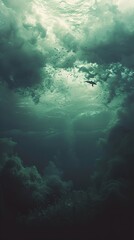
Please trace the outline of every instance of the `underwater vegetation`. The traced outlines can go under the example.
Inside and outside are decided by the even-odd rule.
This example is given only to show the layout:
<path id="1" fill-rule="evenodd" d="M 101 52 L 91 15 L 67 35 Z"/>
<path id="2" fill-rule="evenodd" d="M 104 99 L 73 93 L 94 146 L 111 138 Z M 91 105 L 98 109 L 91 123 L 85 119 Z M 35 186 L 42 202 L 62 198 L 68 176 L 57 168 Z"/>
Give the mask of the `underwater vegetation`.
<path id="1" fill-rule="evenodd" d="M 133 20 L 134 8 L 133 2 L 124 0 L 116 1 L 100 0 L 96 1 L 78 0 L 51 0 L 47 1 L 39 0 L 9 0 L 0 0 L 0 7 L 0 240 L 16 239 L 37 240 L 72 240 L 99 240 L 134 239 L 134 142 L 134 24 Z"/>

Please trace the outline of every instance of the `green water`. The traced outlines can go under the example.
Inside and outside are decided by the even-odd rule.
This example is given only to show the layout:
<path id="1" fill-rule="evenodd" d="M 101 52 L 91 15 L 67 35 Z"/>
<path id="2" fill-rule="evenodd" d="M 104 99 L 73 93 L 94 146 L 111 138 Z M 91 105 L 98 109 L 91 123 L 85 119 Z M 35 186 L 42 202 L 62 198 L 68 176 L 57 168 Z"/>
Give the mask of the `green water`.
<path id="1" fill-rule="evenodd" d="M 133 1 L 115 0 L 100 0 L 96 1 L 82 0 L 67 1 L 55 0 L 0 0 L 0 7 L 0 220 L 2 240 L 15 239 L 63 239 L 96 239 L 133 239 L 132 222 L 133 218 L 134 182 L 133 172 L 134 168 L 133 160 L 134 154 L 134 78 L 134 23 L 133 19 L 134 11 L 134 5 Z"/>

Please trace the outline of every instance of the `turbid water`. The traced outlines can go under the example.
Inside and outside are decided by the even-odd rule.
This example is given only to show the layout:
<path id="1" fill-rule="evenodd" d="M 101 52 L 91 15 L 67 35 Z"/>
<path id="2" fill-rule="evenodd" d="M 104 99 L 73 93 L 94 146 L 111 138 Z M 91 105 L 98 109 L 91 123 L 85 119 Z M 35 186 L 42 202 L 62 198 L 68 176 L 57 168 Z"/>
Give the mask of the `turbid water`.
<path id="1" fill-rule="evenodd" d="M 133 235 L 132 225 L 133 215 L 133 189 L 134 183 L 133 172 L 134 166 L 133 161 L 134 151 L 133 140 L 134 126 L 133 122 L 134 114 L 133 102 L 134 98 L 134 23 L 133 19 L 134 5 L 131 1 L 101 0 L 95 1 L 79 0 L 69 1 L 51 0 L 47 1 L 39 0 L 32 1 L 20 0 L 1 0 L 0 5 L 0 215 L 0 219 L 3 230 L 1 232 L 2 240 L 9 239 L 11 235 L 16 239 L 99 239 L 128 239 L 132 239 Z"/>

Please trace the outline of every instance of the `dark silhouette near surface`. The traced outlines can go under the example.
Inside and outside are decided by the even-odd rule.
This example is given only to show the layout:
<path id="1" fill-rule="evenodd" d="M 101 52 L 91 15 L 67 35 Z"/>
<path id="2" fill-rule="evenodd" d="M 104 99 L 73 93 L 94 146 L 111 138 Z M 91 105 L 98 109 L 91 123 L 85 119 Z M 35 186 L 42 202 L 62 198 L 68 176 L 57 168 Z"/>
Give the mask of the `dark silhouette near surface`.
<path id="1" fill-rule="evenodd" d="M 90 81 L 88 80 L 84 82 L 91 84 L 93 88 L 94 85 L 96 85 L 98 84 L 93 81 Z"/>

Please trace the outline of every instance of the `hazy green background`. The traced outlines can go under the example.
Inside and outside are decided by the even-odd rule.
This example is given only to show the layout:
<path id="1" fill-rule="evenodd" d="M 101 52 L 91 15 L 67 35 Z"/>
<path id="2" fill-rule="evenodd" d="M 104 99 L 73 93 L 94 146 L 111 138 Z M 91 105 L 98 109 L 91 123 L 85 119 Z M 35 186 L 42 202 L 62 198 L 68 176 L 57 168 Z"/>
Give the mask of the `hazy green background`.
<path id="1" fill-rule="evenodd" d="M 51 0 L 47 1 L 39 0 L 33 1 L 19 0 L 2 0 L 0 4 L 0 176 L 1 180 L 0 189 L 0 205 L 1 221 L 4 230 L 12 222 L 11 228 L 12 232 L 17 226 L 27 228 L 35 226 L 44 229 L 44 225 L 59 228 L 65 221 L 65 228 L 74 226 L 74 231 L 77 239 L 76 229 L 79 225 L 81 230 L 94 229 L 87 234 L 93 239 L 109 237 L 109 232 L 113 229 L 111 238 L 120 239 L 124 236 L 132 236 L 132 232 L 133 194 L 134 179 L 133 174 L 134 165 L 133 161 L 134 153 L 134 57 L 134 23 L 133 19 L 134 5 L 131 1 L 95 1 L 79 0 L 69 1 Z M 87 79 L 94 82 L 98 85 L 93 86 L 87 83 Z M 123 224 L 128 226 L 122 231 Z"/>

